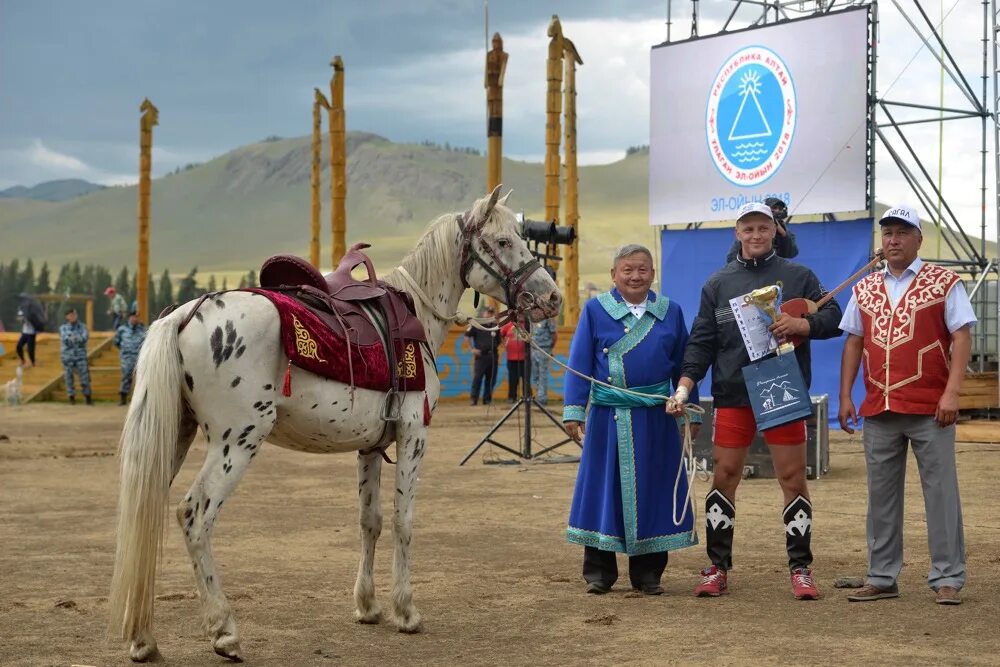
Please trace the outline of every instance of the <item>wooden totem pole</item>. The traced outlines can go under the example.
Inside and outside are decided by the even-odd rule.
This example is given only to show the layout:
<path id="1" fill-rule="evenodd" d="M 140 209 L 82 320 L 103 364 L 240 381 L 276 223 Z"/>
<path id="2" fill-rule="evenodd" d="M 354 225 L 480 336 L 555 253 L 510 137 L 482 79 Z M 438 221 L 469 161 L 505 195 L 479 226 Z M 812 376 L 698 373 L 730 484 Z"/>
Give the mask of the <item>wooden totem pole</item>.
<path id="1" fill-rule="evenodd" d="M 487 153 L 488 174 L 486 191 L 490 192 L 502 182 L 502 127 L 503 105 L 502 97 L 503 83 L 508 57 L 507 53 L 503 51 L 503 42 L 499 33 L 495 33 L 492 39 L 492 49 L 486 55 L 485 87 L 487 92 L 487 134 L 488 138 Z"/>
<path id="2" fill-rule="evenodd" d="M 503 49 L 503 42 L 499 33 L 495 33 L 492 39 L 492 49 L 486 54 L 485 77 L 484 83 L 487 93 L 487 135 L 488 139 L 487 150 L 487 186 L 486 191 L 490 192 L 502 182 L 502 124 L 503 108 L 502 91 L 508 55 Z M 491 297 L 488 302 L 499 313 L 499 303 Z"/>
<path id="3" fill-rule="evenodd" d="M 332 231 L 332 268 L 335 268 L 346 252 L 346 192 L 347 188 L 346 171 L 346 155 L 344 91 L 344 64 L 339 54 L 330 63 L 335 71 L 330 83 L 331 93 L 329 112 L 329 123 L 331 163 L 331 185 L 332 209 L 331 213 Z"/>
<path id="4" fill-rule="evenodd" d="M 153 127 L 158 125 L 158 110 L 146 97 L 140 107 L 141 114 L 140 123 L 140 151 L 138 197 L 138 247 L 137 292 L 136 298 L 139 318 L 144 323 L 149 323 L 149 229 Z"/>
<path id="5" fill-rule="evenodd" d="M 566 56 L 565 64 L 564 109 L 565 168 L 564 172 L 566 205 L 565 222 L 567 226 L 577 229 L 579 219 L 576 116 L 576 92 L 575 83 L 576 65 L 584 64 L 571 40 L 563 38 Z M 575 241 L 566 247 L 564 257 L 565 263 L 564 284 L 565 306 L 565 324 L 574 325 L 578 322 L 580 312 L 579 295 L 579 253 Z"/>
<path id="6" fill-rule="evenodd" d="M 321 163 L 322 141 L 322 109 L 330 110 L 330 103 L 320 90 L 316 87 L 313 110 L 312 161 L 311 184 L 311 225 L 310 248 L 310 260 L 314 267 L 320 268 L 321 238 L 321 197 L 320 193 L 322 164 Z"/>
<path id="7" fill-rule="evenodd" d="M 560 117 L 562 100 L 563 57 L 564 49 L 561 25 L 557 16 L 553 15 L 548 30 L 550 41 L 548 49 L 547 72 L 546 125 L 545 180 L 544 204 L 545 208 L 545 221 L 559 223 L 560 183 Z"/>

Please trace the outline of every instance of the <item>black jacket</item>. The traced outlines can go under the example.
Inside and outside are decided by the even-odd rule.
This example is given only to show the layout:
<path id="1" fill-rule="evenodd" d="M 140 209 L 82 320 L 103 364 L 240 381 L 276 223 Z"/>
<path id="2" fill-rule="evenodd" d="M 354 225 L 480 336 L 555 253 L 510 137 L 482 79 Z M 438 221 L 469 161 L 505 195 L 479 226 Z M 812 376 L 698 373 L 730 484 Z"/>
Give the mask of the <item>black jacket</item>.
<path id="1" fill-rule="evenodd" d="M 681 374 L 698 383 L 712 367 L 712 394 L 715 407 L 741 407 L 750 405 L 741 370 L 751 362 L 729 303 L 730 299 L 781 281 L 783 301 L 803 297 L 817 302 L 826 292 L 813 272 L 805 266 L 781 258 L 773 251 L 765 259 L 745 261 L 741 258 L 728 264 L 709 278 L 702 290 L 700 305 L 685 352 Z M 833 298 L 816 313 L 805 317 L 810 322 L 810 339 L 825 339 L 839 336 L 842 313 L 838 303 Z M 807 387 L 811 380 L 809 341 L 805 341 L 796 348 L 795 353 Z"/>

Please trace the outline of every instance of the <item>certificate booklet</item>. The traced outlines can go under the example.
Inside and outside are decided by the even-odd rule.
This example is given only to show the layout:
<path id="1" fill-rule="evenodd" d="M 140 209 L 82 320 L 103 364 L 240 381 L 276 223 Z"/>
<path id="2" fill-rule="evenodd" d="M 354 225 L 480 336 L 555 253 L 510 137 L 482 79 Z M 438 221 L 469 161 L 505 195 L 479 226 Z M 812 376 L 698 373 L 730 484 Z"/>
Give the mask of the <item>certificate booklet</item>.
<path id="1" fill-rule="evenodd" d="M 755 361 L 775 351 L 778 346 L 777 340 L 767 329 L 772 323 L 768 317 L 752 304 L 746 303 L 745 298 L 749 293 L 730 300 L 729 304 L 735 318 L 751 361 Z"/>

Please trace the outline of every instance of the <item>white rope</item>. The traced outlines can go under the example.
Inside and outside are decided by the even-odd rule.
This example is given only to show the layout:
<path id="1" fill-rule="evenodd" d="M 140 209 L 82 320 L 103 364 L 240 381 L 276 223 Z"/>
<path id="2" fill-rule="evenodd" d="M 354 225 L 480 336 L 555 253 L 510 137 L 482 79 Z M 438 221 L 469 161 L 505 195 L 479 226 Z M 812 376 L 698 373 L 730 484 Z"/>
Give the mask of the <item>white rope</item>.
<path id="1" fill-rule="evenodd" d="M 681 459 L 673 489 L 673 523 L 677 528 L 683 523 L 690 509 L 692 516 L 692 532 L 696 531 L 696 513 L 694 509 L 694 496 L 693 489 L 697 468 L 693 451 L 693 440 L 691 432 L 692 415 L 702 415 L 706 411 L 698 405 L 686 404 L 684 412 L 681 416 L 684 435 L 682 445 Z M 519 327 L 518 328 L 534 349 L 566 370 L 585 380 L 616 390 L 616 391 L 641 397 L 662 399 L 666 404 L 675 403 L 674 397 L 657 394 L 648 394 L 612 385 L 587 375 L 572 368 L 547 352 L 534 341 L 532 336 Z M 686 475 L 688 482 L 688 494 L 680 516 L 678 519 L 676 499 L 681 479 Z"/>
<path id="2" fill-rule="evenodd" d="M 400 266 L 397 270 L 408 286 L 410 291 L 416 294 L 422 305 L 440 320 L 447 322 L 454 322 L 460 325 L 468 324 L 478 329 L 486 331 L 498 331 L 500 327 L 496 326 L 489 327 L 483 323 L 488 322 L 495 322 L 495 318 L 478 318 L 467 315 L 459 311 L 451 315 L 447 315 L 438 310 L 431 300 L 404 267 Z"/>

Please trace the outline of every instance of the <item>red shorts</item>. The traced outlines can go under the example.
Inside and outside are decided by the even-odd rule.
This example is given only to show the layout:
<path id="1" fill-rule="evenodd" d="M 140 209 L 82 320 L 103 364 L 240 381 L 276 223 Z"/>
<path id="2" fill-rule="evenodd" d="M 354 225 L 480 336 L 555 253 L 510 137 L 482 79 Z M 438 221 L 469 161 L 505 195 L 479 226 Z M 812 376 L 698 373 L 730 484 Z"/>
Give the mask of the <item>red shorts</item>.
<path id="1" fill-rule="evenodd" d="M 731 408 L 717 408 L 714 413 L 713 442 L 716 446 L 731 448 L 745 448 L 749 447 L 758 429 L 752 409 L 748 407 L 733 407 Z M 805 420 L 803 419 L 762 431 L 765 442 L 769 445 L 794 445 L 803 444 L 806 440 L 806 431 Z"/>

